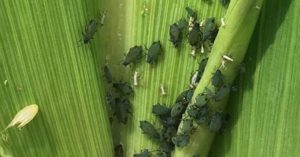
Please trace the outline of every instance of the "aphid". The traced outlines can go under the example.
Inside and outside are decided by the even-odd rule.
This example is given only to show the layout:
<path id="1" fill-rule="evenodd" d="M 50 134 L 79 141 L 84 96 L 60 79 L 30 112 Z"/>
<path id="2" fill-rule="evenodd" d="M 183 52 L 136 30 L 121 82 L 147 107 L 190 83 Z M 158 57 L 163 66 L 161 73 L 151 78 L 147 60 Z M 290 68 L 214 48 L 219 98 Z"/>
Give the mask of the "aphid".
<path id="1" fill-rule="evenodd" d="M 195 22 L 197 19 L 197 13 L 189 7 L 186 7 L 185 10 L 186 10 L 188 14 L 188 18 L 191 17 L 192 17 Z"/>
<path id="2" fill-rule="evenodd" d="M 113 112 L 114 111 L 115 111 L 117 106 L 116 101 L 113 97 L 111 93 L 107 93 L 106 96 L 106 102 Z"/>
<path id="3" fill-rule="evenodd" d="M 133 79 L 134 81 L 134 86 L 138 86 L 138 72 L 136 71 L 135 70 Z"/>
<path id="4" fill-rule="evenodd" d="M 197 79 L 198 73 L 200 72 L 196 71 L 193 75 L 190 82 L 191 82 L 190 85 L 191 88 L 193 88 L 198 84 Z"/>
<path id="5" fill-rule="evenodd" d="M 222 6 L 226 7 L 230 1 L 231 0 L 220 0 L 220 2 L 222 5 Z"/>
<path id="6" fill-rule="evenodd" d="M 124 153 L 123 146 L 121 144 L 117 144 L 119 145 L 115 146 L 114 151 L 115 149 L 115 157 L 124 157 Z"/>
<path id="7" fill-rule="evenodd" d="M 221 129 L 222 125 L 222 114 L 218 112 L 216 112 L 212 115 L 209 125 L 209 130 L 213 132 L 217 132 Z"/>
<path id="8" fill-rule="evenodd" d="M 216 93 L 214 97 L 215 102 L 216 101 L 220 101 L 221 100 L 228 95 L 231 90 L 231 86 L 229 85 L 223 85 Z"/>
<path id="9" fill-rule="evenodd" d="M 181 119 L 177 117 L 159 117 L 162 119 L 160 119 L 163 126 L 166 127 L 177 127 L 180 122 Z"/>
<path id="10" fill-rule="evenodd" d="M 176 102 L 180 102 L 184 104 L 185 104 L 189 103 L 191 99 L 194 92 L 194 89 L 190 89 L 186 90 L 179 94 L 179 97 L 178 95 L 175 102 L 178 103 Z"/>
<path id="11" fill-rule="evenodd" d="M 107 82 L 108 83 L 112 83 L 112 76 L 111 72 L 106 64 L 103 69 L 104 71 L 104 76 Z"/>
<path id="12" fill-rule="evenodd" d="M 152 109 L 152 113 L 156 115 L 157 116 L 166 116 L 170 115 L 171 109 L 163 105 L 157 104 L 155 105 L 153 105 Z"/>
<path id="13" fill-rule="evenodd" d="M 205 94 L 208 100 L 209 99 L 213 97 L 214 96 L 214 92 L 208 88 L 206 86 L 203 92 L 204 96 Z"/>
<path id="14" fill-rule="evenodd" d="M 200 52 L 203 54 L 205 51 L 203 44 L 201 44 L 201 48 Z"/>
<path id="15" fill-rule="evenodd" d="M 217 70 L 213 76 L 211 80 L 212 80 L 212 85 L 216 87 L 217 88 L 221 87 L 224 83 L 224 77 L 221 72 L 220 70 Z"/>
<path id="16" fill-rule="evenodd" d="M 195 105 L 191 105 L 188 110 L 187 112 L 190 117 L 194 119 L 197 124 L 204 124 L 202 123 L 206 122 L 208 115 L 209 111 L 209 107 L 208 109 L 207 105 L 200 107 L 199 107 Z"/>
<path id="17" fill-rule="evenodd" d="M 193 127 L 193 120 L 191 119 L 186 119 L 182 121 L 182 125 L 180 129 L 181 133 L 186 134 L 188 134 L 192 131 Z"/>
<path id="18" fill-rule="evenodd" d="M 188 26 L 188 22 L 183 18 L 179 20 L 178 23 L 178 28 L 182 31 L 184 31 L 187 26 Z"/>
<path id="19" fill-rule="evenodd" d="M 177 146 L 179 147 L 183 147 L 187 145 L 189 142 L 189 136 L 184 134 L 180 134 L 176 135 L 176 136 L 172 138 L 172 142 Z"/>
<path id="20" fill-rule="evenodd" d="M 173 126 L 169 127 L 164 127 L 161 132 L 161 141 L 164 141 L 171 142 L 171 138 L 175 136 L 177 132 L 177 128 Z"/>
<path id="21" fill-rule="evenodd" d="M 146 63 L 152 64 L 156 62 L 157 62 L 158 58 L 162 53 L 162 47 L 160 41 L 156 41 L 158 42 L 153 42 L 148 51 L 147 57 L 146 61 L 148 62 Z"/>
<path id="22" fill-rule="evenodd" d="M 190 45 L 194 47 L 198 47 L 199 44 L 200 46 L 202 39 L 202 33 L 200 29 L 199 23 L 195 23 L 189 33 L 188 37 L 188 41 Z"/>
<path id="23" fill-rule="evenodd" d="M 215 22 L 215 18 L 210 18 L 208 19 L 207 19 L 203 27 L 203 34 L 202 39 L 203 41 L 210 40 L 212 43 L 215 36 L 216 27 Z"/>
<path id="24" fill-rule="evenodd" d="M 137 154 L 132 155 L 135 157 L 151 157 L 151 155 L 148 149 L 144 149 L 144 150 L 140 152 L 142 153 Z"/>
<path id="25" fill-rule="evenodd" d="M 223 16 L 221 19 L 221 27 L 225 27 L 226 23 L 225 25 L 225 20 Z"/>
<path id="26" fill-rule="evenodd" d="M 178 102 L 174 104 L 171 110 L 171 117 L 177 117 L 181 115 L 183 113 L 186 106 L 184 106 L 184 104 L 180 102 Z"/>
<path id="27" fill-rule="evenodd" d="M 8 80 L 4 80 L 4 84 L 5 86 L 8 82 Z"/>
<path id="28" fill-rule="evenodd" d="M 178 25 L 179 24 L 175 23 L 171 25 L 170 28 L 169 32 L 170 40 L 173 44 L 173 45 L 176 49 L 182 41 L 182 31 Z"/>
<path id="29" fill-rule="evenodd" d="M 143 50 L 142 46 L 135 46 L 131 48 L 130 47 L 129 51 L 126 56 L 123 62 L 123 65 L 126 66 L 130 64 L 130 63 L 134 63 L 141 59 L 143 56 Z"/>
<path id="30" fill-rule="evenodd" d="M 97 27 L 98 23 L 95 19 L 91 19 L 93 20 L 90 20 L 88 24 L 86 25 L 85 30 L 86 31 L 82 32 L 82 36 L 84 44 L 88 44 L 91 40 L 97 31 Z"/>
<path id="31" fill-rule="evenodd" d="M 115 113 L 118 120 L 120 122 L 124 124 L 126 124 L 128 120 L 128 114 L 133 112 L 132 111 L 132 110 L 130 101 L 128 99 L 124 99 L 116 98 L 117 109 Z"/>
<path id="32" fill-rule="evenodd" d="M 133 90 L 129 83 L 125 82 L 124 83 L 120 82 L 118 83 L 113 83 L 113 87 L 115 88 L 117 92 L 121 93 L 123 95 L 129 95 L 133 93 Z"/>
<path id="33" fill-rule="evenodd" d="M 203 58 L 199 64 L 197 76 L 195 80 L 195 83 L 198 83 L 202 77 L 203 74 L 207 63 L 208 62 L 208 58 L 205 58 L 204 60 Z"/>
<path id="34" fill-rule="evenodd" d="M 143 133 L 150 137 L 151 138 L 158 140 L 160 139 L 160 135 L 156 129 L 150 122 L 146 121 L 140 121 L 140 128 L 142 129 Z"/>
<path id="35" fill-rule="evenodd" d="M 207 95 L 201 94 L 199 95 L 197 95 L 195 99 L 196 100 L 194 104 L 195 105 L 199 107 L 201 107 L 207 104 L 208 100 L 206 96 Z"/>
<path id="36" fill-rule="evenodd" d="M 35 117 L 38 112 L 38 105 L 34 104 L 30 105 L 29 105 L 25 107 L 18 112 L 13 119 L 4 130 L 8 130 L 7 129 L 16 125 L 19 124 L 17 127 L 17 128 L 21 128 L 25 126 L 27 124 Z"/>
<path id="37" fill-rule="evenodd" d="M 165 96 L 163 95 L 166 95 L 165 89 L 163 85 L 163 84 L 160 85 L 161 95 Z"/>

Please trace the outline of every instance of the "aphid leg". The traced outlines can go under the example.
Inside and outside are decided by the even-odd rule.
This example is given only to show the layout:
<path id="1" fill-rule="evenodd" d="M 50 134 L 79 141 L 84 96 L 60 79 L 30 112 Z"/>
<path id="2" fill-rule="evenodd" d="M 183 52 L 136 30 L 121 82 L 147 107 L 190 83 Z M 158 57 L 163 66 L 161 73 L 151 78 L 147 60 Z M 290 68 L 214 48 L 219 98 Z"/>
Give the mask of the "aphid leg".
<path id="1" fill-rule="evenodd" d="M 134 73 L 134 79 L 133 77 L 134 81 L 134 86 L 138 86 L 138 72 L 136 70 Z"/>
<path id="2" fill-rule="evenodd" d="M 163 84 L 160 85 L 161 95 L 165 96 L 163 95 L 167 95 L 166 94 Z"/>
<path id="3" fill-rule="evenodd" d="M 225 25 L 225 18 L 223 16 L 221 19 L 221 27 L 225 27 L 226 23 Z"/>

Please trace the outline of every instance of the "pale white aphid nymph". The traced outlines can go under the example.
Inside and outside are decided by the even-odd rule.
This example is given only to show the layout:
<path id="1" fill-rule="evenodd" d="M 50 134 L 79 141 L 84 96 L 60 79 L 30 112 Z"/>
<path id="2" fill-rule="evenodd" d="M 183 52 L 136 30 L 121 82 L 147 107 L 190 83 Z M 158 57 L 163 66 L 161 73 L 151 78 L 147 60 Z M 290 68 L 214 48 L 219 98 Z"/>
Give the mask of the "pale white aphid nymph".
<path id="1" fill-rule="evenodd" d="M 30 105 L 29 105 L 25 107 L 18 112 L 13 119 L 5 129 L 6 130 L 11 127 L 16 126 L 14 125 L 20 124 L 16 127 L 20 128 L 24 127 L 27 124 L 35 117 L 38 111 L 38 105 L 34 104 Z"/>
<path id="2" fill-rule="evenodd" d="M 227 61 L 233 62 L 234 60 L 230 57 L 226 55 L 223 55 L 222 58 L 223 58 L 221 63 L 221 67 L 224 68 L 225 68 L 225 65 Z"/>

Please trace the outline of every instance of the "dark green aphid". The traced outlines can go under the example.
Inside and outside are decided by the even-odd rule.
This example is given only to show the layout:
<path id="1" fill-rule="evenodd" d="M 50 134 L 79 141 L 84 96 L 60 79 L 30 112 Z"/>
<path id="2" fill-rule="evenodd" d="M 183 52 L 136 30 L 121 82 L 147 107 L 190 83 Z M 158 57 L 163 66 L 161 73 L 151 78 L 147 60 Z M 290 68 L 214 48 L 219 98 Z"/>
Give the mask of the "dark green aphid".
<path id="1" fill-rule="evenodd" d="M 226 7 L 230 1 L 231 0 L 220 0 L 220 2 L 222 5 L 222 6 Z"/>
<path id="2" fill-rule="evenodd" d="M 220 70 L 217 70 L 213 76 L 211 80 L 212 80 L 212 85 L 216 87 L 216 88 L 220 88 L 224 83 L 224 77 L 221 72 Z"/>
<path id="3" fill-rule="evenodd" d="M 176 117 L 161 117 L 161 119 L 160 119 L 163 126 L 166 127 L 177 127 L 180 122 L 180 118 Z"/>
<path id="4" fill-rule="evenodd" d="M 204 60 L 203 58 L 199 64 L 197 76 L 195 82 L 198 83 L 202 77 L 203 74 L 207 63 L 208 62 L 208 58 L 205 58 Z"/>
<path id="5" fill-rule="evenodd" d="M 123 95 L 129 95 L 133 93 L 133 90 L 129 83 L 126 82 L 122 83 L 124 82 L 121 82 L 117 83 L 113 83 L 113 87 L 115 88 L 117 92 L 121 93 Z"/>
<path id="6" fill-rule="evenodd" d="M 119 145 L 115 146 L 114 151 L 115 149 L 115 157 L 124 157 L 124 152 L 123 147 L 120 143 Z"/>
<path id="7" fill-rule="evenodd" d="M 132 110 L 130 101 L 127 99 L 121 99 L 117 98 L 116 100 L 117 106 L 117 111 L 115 113 L 117 117 L 118 121 L 124 124 L 126 124 L 128 120 L 128 117 L 129 113 L 132 113 Z"/>
<path id="8" fill-rule="evenodd" d="M 208 118 L 209 108 L 208 109 L 207 105 L 200 107 L 199 107 L 195 105 L 191 105 L 188 110 L 187 112 L 190 117 L 194 119 L 197 124 L 202 124 L 206 122 Z"/>
<path id="9" fill-rule="evenodd" d="M 126 66 L 130 64 L 130 63 L 134 63 L 141 59 L 143 56 L 143 50 L 142 46 L 135 46 L 131 48 L 130 49 L 125 58 L 123 62 L 123 65 Z"/>
<path id="10" fill-rule="evenodd" d="M 104 76 L 107 82 L 108 83 L 112 83 L 112 75 L 107 65 L 105 65 L 103 69 L 104 71 Z"/>
<path id="11" fill-rule="evenodd" d="M 206 86 L 203 92 L 204 96 L 205 94 L 208 100 L 209 99 L 213 97 L 214 96 L 214 92 L 208 88 Z"/>
<path id="12" fill-rule="evenodd" d="M 159 140 L 160 139 L 160 135 L 156 129 L 150 122 L 146 121 L 140 121 L 140 128 L 142 129 L 143 133 L 147 135 L 151 138 Z"/>
<path id="13" fill-rule="evenodd" d="M 151 157 L 151 155 L 148 149 L 143 149 L 145 150 L 141 151 L 142 152 L 138 154 L 134 154 L 134 157 Z"/>
<path id="14" fill-rule="evenodd" d="M 190 45 L 196 47 L 196 48 L 200 47 L 202 40 L 202 32 L 201 32 L 199 23 L 195 23 L 191 29 L 188 36 L 188 41 Z"/>
<path id="15" fill-rule="evenodd" d="M 186 134 L 188 134 L 192 131 L 193 127 L 193 120 L 191 119 L 187 119 L 182 121 L 183 123 L 181 129 L 181 133 Z"/>
<path id="16" fill-rule="evenodd" d="M 172 141 L 168 142 L 164 141 L 161 141 L 159 146 L 160 148 L 160 152 L 164 152 L 165 154 L 166 155 L 171 153 L 174 149 L 174 143 L 173 145 Z"/>
<path id="17" fill-rule="evenodd" d="M 152 64 L 156 62 L 157 62 L 158 58 L 162 53 L 162 47 L 160 41 L 156 41 L 158 42 L 153 42 L 148 51 L 147 57 L 146 61 L 148 62 L 146 63 Z"/>
<path id="18" fill-rule="evenodd" d="M 163 105 L 157 104 L 153 106 L 152 109 L 152 113 L 156 115 L 157 116 L 168 116 L 170 115 L 171 109 Z"/>
<path id="19" fill-rule="evenodd" d="M 175 102 L 178 103 L 176 102 L 181 102 L 185 104 L 185 103 L 189 103 L 190 102 L 194 92 L 194 89 L 189 89 L 185 91 L 183 91 L 183 92 L 179 94 L 179 97 L 178 95 Z"/>
<path id="20" fill-rule="evenodd" d="M 91 19 L 93 20 L 90 20 L 88 24 L 86 25 L 85 30 L 86 31 L 82 32 L 82 41 L 83 39 L 84 44 L 88 44 L 93 37 L 97 31 L 97 27 L 98 23 L 95 19 Z"/>
<path id="21" fill-rule="evenodd" d="M 223 85 L 216 93 L 214 97 L 215 102 L 216 101 L 219 101 L 223 99 L 224 97 L 228 96 L 229 92 L 230 94 L 231 89 L 230 85 Z"/>
<path id="22" fill-rule="evenodd" d="M 212 43 L 213 41 L 213 40 L 215 37 L 216 33 L 215 33 L 217 29 L 215 22 L 215 18 L 211 18 L 207 19 L 203 27 L 203 34 L 202 39 L 203 41 L 210 40 Z"/>
<path id="23" fill-rule="evenodd" d="M 215 112 L 212 116 L 210 121 L 209 126 L 210 131 L 215 132 L 221 131 L 220 130 L 222 126 L 222 114 L 218 112 Z"/>
<path id="24" fill-rule="evenodd" d="M 188 135 L 180 134 L 178 135 L 176 135 L 176 136 L 172 138 L 172 142 L 177 146 L 179 147 L 183 147 L 187 145 L 189 142 L 189 136 Z"/>
<path id="25" fill-rule="evenodd" d="M 170 40 L 173 44 L 173 45 L 176 49 L 182 41 L 182 28 L 181 30 L 177 23 L 175 23 L 171 25 L 170 28 L 169 32 Z"/>
<path id="26" fill-rule="evenodd" d="M 182 31 L 183 31 L 187 28 L 188 24 L 188 22 L 183 18 L 179 20 L 178 23 L 178 28 Z"/>
<path id="27" fill-rule="evenodd" d="M 170 127 L 164 127 L 161 132 L 161 141 L 166 141 L 171 142 L 171 138 L 175 136 L 177 132 L 177 128 L 172 126 Z"/>
<path id="28" fill-rule="evenodd" d="M 187 11 L 188 17 L 188 18 L 192 17 L 195 22 L 197 19 L 197 13 L 189 7 L 186 7 L 185 10 Z"/>
<path id="29" fill-rule="evenodd" d="M 199 107 L 201 107 L 207 104 L 208 100 L 206 96 L 207 95 L 201 94 L 200 94 L 196 96 L 195 100 L 196 100 L 194 104 L 195 105 Z"/>
<path id="30" fill-rule="evenodd" d="M 181 116 L 184 111 L 186 106 L 182 103 L 180 102 L 178 102 L 174 104 L 171 110 L 171 117 L 176 117 Z"/>

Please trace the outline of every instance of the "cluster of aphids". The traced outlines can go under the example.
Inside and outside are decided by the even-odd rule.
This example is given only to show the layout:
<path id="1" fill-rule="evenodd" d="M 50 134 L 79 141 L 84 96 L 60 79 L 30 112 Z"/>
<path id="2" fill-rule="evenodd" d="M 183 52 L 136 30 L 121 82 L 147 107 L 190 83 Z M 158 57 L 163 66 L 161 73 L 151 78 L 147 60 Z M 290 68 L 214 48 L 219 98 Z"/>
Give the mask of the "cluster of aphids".
<path id="1" fill-rule="evenodd" d="M 192 53 L 190 55 L 195 56 L 197 51 L 199 51 L 204 54 L 205 50 L 210 51 L 212 45 L 215 39 L 218 32 L 218 28 L 215 22 L 215 18 L 209 18 L 200 22 L 197 21 L 197 13 L 189 7 L 185 7 L 188 14 L 188 21 L 184 18 L 173 24 L 170 27 L 169 36 L 170 34 L 170 40 L 173 44 L 174 47 L 179 47 L 183 40 L 184 34 L 188 34 L 187 35 L 188 42 L 192 48 Z"/>

